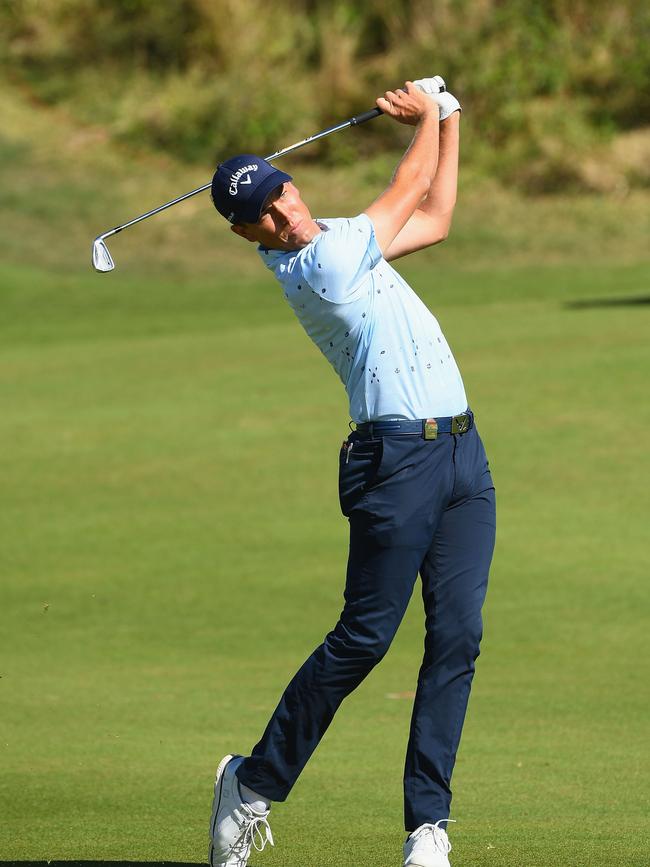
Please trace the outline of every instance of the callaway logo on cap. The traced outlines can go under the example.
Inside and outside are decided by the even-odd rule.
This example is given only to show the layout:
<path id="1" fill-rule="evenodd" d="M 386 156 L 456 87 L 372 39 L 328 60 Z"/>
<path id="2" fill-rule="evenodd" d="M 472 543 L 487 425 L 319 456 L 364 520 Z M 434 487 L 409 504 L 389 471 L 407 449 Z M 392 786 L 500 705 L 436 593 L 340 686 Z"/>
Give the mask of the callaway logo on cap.
<path id="1" fill-rule="evenodd" d="M 282 184 L 292 180 L 291 176 L 276 168 L 259 156 L 248 154 L 243 154 L 231 158 L 219 165 L 213 176 L 211 188 L 212 199 L 215 207 L 222 215 L 232 223 L 254 223 L 258 221 L 265 199 L 273 189 Z"/>

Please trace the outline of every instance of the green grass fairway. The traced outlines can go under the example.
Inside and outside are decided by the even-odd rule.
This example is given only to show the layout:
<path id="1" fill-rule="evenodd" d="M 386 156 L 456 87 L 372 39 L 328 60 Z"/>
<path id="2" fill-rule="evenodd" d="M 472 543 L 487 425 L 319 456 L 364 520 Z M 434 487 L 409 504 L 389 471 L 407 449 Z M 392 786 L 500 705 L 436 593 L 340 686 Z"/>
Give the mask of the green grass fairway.
<path id="1" fill-rule="evenodd" d="M 204 861 L 213 774 L 223 753 L 252 748 L 288 679 L 337 620 L 342 598 L 348 529 L 337 504 L 337 455 L 348 421 L 344 389 L 294 319 L 279 290 L 246 247 L 198 201 L 123 234 L 111 244 L 118 270 L 102 277 L 89 270 L 90 243 L 95 234 L 203 181 L 204 171 L 109 148 L 97 130 L 72 129 L 60 113 L 36 110 L 13 97 L 7 98 L 0 141 L 0 614 L 0 860 Z M 650 863 L 650 627 L 648 587 L 650 304 L 603 303 L 650 296 L 647 195 L 632 195 L 624 203 L 597 199 L 522 201 L 484 185 L 464 190 L 448 244 L 404 262 L 404 272 L 438 316 L 459 362 L 490 458 L 498 494 L 499 526 L 481 657 L 455 776 L 453 867 L 647 867 Z M 417 592 L 390 653 L 341 710 L 287 803 L 272 808 L 275 848 L 251 859 L 253 867 L 398 867 L 403 839 L 401 777 L 412 702 L 397 696 L 414 690 L 423 645 L 423 617 Z M 377 193 L 380 165 L 348 189 L 351 172 L 305 170 L 305 189 L 321 213 L 352 212 Z"/>
<path id="2" fill-rule="evenodd" d="M 200 861 L 204 856 L 212 774 L 223 752 L 251 748 L 289 676 L 333 624 L 340 608 L 347 530 L 336 505 L 336 456 L 348 422 L 343 391 L 264 273 L 231 295 L 227 280 L 182 285 L 120 275 L 63 277 L 15 269 L 3 271 L 0 370 L 0 476 L 2 480 L 2 790 L 1 858 Z M 566 308 L 560 298 L 589 295 L 588 268 L 574 294 L 570 269 L 547 274 L 547 297 L 525 289 L 540 283 L 539 273 L 519 269 L 511 273 L 447 274 L 446 302 L 436 310 L 458 357 L 491 459 L 499 497 L 499 538 L 486 613 L 486 635 L 455 778 L 455 865 L 640 865 L 648 863 L 648 657 L 647 584 L 649 307 Z M 422 642 L 422 616 L 417 595 L 388 657 L 344 706 L 289 801 L 272 811 L 277 848 L 251 861 L 271 865 L 386 865 L 399 863 L 401 839 L 401 773 L 411 702 L 387 697 L 414 689 Z M 641 266 L 618 274 L 628 293 L 646 290 L 650 269 Z M 436 292 L 422 293 L 435 310 Z"/>

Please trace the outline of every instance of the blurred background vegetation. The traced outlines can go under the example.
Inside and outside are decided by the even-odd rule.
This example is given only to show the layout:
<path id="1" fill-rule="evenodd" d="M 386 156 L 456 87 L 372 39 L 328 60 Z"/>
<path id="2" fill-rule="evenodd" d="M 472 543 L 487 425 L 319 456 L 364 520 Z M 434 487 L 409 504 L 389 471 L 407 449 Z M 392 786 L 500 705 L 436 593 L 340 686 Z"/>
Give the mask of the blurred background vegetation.
<path id="1" fill-rule="evenodd" d="M 159 150 L 185 161 L 215 161 L 236 150 L 267 152 L 372 105 L 375 96 L 411 77 L 443 73 L 465 106 L 465 163 L 525 193 L 587 191 L 622 193 L 650 185 L 650 5 L 644 0 L 437 0 L 375 0 L 371 3 L 340 0 L 297 0 L 284 4 L 244 0 L 0 0 L 0 64 L 5 77 L 37 103 L 65 108 L 80 122 L 101 127 L 111 139 Z M 345 164 L 383 150 L 401 134 L 394 124 L 376 124 L 363 136 L 335 137 L 305 152 L 303 159 Z"/>

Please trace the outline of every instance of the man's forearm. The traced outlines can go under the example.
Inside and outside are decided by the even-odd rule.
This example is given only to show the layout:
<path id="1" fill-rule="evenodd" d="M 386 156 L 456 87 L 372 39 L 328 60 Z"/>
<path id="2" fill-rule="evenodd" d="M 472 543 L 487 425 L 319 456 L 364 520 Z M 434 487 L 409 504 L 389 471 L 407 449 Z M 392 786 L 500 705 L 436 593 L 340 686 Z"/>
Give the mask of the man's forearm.
<path id="1" fill-rule="evenodd" d="M 385 97 L 377 98 L 377 105 L 384 112 L 400 122 L 416 126 L 415 134 L 388 187 L 365 211 L 373 224 L 377 243 L 384 256 L 393 258 L 434 243 L 432 230 L 428 226 L 424 233 L 413 229 L 414 223 L 430 223 L 434 222 L 419 210 L 428 193 L 437 168 L 440 139 L 439 106 L 421 91 L 411 81 L 406 81 L 403 91 L 386 91 Z"/>
<path id="2" fill-rule="evenodd" d="M 438 218 L 448 216 L 450 224 L 456 202 L 458 174 L 459 140 L 460 112 L 455 112 L 440 124 L 439 150 L 436 170 L 426 197 L 418 208 L 429 216 Z"/>
<path id="3" fill-rule="evenodd" d="M 430 166 L 437 163 L 439 140 L 439 123 L 437 112 L 428 112 L 421 116 L 409 147 L 400 162 L 388 187 L 365 211 L 373 223 L 377 243 L 382 253 L 386 254 L 391 244 L 420 206 L 430 188 L 431 177 Z"/>
<path id="4" fill-rule="evenodd" d="M 395 170 L 391 182 L 392 186 L 401 183 L 406 185 L 416 182 L 422 183 L 428 191 L 435 176 L 438 164 L 439 142 L 439 122 L 435 113 L 431 112 L 420 120 L 416 128 L 411 142 Z"/>

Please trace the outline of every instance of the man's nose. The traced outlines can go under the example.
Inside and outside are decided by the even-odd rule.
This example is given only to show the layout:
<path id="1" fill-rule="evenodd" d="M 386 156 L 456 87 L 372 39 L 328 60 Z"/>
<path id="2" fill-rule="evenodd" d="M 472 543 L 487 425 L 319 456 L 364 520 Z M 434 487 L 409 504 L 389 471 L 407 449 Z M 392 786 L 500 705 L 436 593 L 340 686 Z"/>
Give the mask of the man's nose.
<path id="1" fill-rule="evenodd" d="M 274 210 L 278 216 L 286 220 L 288 219 L 291 211 L 291 203 L 285 200 L 279 199 L 273 203 Z"/>

